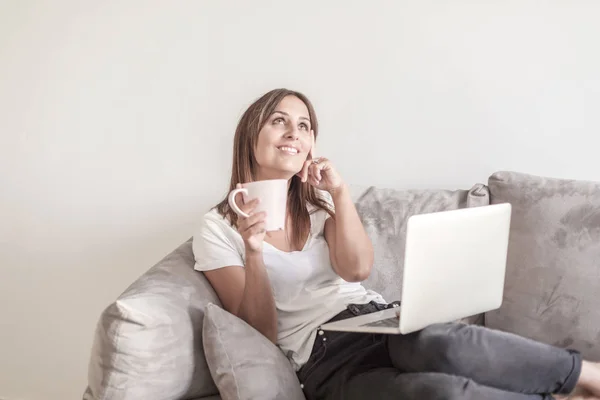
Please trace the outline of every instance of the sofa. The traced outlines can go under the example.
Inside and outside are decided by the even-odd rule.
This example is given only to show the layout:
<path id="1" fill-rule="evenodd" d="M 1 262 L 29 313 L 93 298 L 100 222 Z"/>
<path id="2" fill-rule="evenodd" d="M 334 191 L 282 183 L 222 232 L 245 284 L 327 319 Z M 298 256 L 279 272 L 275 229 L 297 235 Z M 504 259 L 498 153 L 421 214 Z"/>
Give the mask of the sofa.
<path id="1" fill-rule="evenodd" d="M 363 285 L 381 293 L 388 302 L 400 299 L 406 223 L 410 215 L 508 202 L 512 204 L 512 217 L 503 303 L 498 309 L 462 321 L 518 334 L 557 346 L 578 349 L 586 359 L 600 360 L 600 183 L 539 177 L 521 173 L 501 171 L 493 174 L 486 184 L 479 183 L 470 188 L 451 190 L 401 190 L 351 186 L 354 201 L 375 250 L 374 269 Z M 190 239 L 141 276 L 101 314 L 95 333 L 88 371 L 88 384 L 83 400 L 120 399 L 238 399 L 303 398 L 300 385 L 281 351 L 242 321 L 221 309 L 219 299 L 203 274 L 194 270 L 194 256 Z"/>

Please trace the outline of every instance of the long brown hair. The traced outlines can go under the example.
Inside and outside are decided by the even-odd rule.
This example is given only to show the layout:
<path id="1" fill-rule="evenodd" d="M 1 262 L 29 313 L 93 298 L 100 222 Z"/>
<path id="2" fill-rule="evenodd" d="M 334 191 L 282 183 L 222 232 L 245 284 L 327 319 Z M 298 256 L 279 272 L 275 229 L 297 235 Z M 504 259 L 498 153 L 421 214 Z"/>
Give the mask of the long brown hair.
<path id="1" fill-rule="evenodd" d="M 255 156 L 255 151 L 258 141 L 259 133 L 279 103 L 287 96 L 294 96 L 301 100 L 307 107 L 312 128 L 316 141 L 318 134 L 318 123 L 315 111 L 309 99 L 301 93 L 286 89 L 275 89 L 265 94 L 251 104 L 242 116 L 237 126 L 234 137 L 232 171 L 229 192 L 236 188 L 237 184 L 255 181 L 258 166 Z M 288 232 L 288 239 L 297 248 L 303 245 L 304 240 L 310 230 L 310 216 L 307 208 L 307 204 L 312 204 L 316 210 L 321 209 L 326 211 L 334 218 L 334 213 L 326 201 L 319 196 L 317 190 L 307 182 L 303 184 L 299 176 L 293 175 L 288 192 L 287 209 L 292 221 L 291 228 Z M 229 206 L 227 196 L 216 206 L 217 211 L 236 227 L 238 216 Z"/>

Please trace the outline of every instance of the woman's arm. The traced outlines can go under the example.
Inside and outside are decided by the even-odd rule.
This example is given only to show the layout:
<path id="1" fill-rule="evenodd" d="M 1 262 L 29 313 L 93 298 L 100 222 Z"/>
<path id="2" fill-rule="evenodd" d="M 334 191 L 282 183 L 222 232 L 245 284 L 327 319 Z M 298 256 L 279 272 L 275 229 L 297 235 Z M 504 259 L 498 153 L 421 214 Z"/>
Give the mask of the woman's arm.
<path id="1" fill-rule="evenodd" d="M 265 234 L 265 212 L 252 214 L 258 202 L 254 200 L 240 206 L 244 213 L 249 214 L 250 218 L 239 217 L 237 229 L 244 241 L 245 247 L 245 257 L 244 266 L 230 266 L 203 272 L 213 287 L 226 310 L 241 318 L 274 343 L 277 343 L 277 315 L 274 297 L 269 278 L 263 260 L 262 246 Z"/>
<path id="2" fill-rule="evenodd" d="M 319 189 L 328 191 L 332 197 L 335 209 L 335 219 L 327 218 L 325 225 L 325 237 L 329 247 L 331 263 L 337 274 L 345 280 L 351 282 L 363 281 L 369 276 L 374 260 L 372 244 L 365 231 L 352 200 L 348 188 L 334 167 L 331 161 L 324 157 L 314 158 L 315 152 L 314 132 L 311 131 L 313 140 L 312 146 L 308 157 L 301 171 L 297 174 L 302 180 Z"/>
<path id="3" fill-rule="evenodd" d="M 210 271 L 204 271 L 205 275 L 217 293 L 225 309 L 245 321 L 274 343 L 277 343 L 277 316 L 272 288 L 263 262 L 262 253 L 247 253 L 245 259 L 245 267 L 237 266 L 230 266 Z"/>
<path id="4" fill-rule="evenodd" d="M 277 315 L 275 303 L 271 285 L 263 260 L 263 254 L 260 252 L 251 254 L 247 253 L 245 271 L 245 281 L 244 292 L 239 312 L 240 317 L 249 323 L 275 344 L 277 341 Z"/>
<path id="5" fill-rule="evenodd" d="M 350 195 L 347 185 L 343 184 L 338 188 L 330 191 L 335 207 L 335 219 L 327 218 L 325 225 L 325 238 L 329 246 L 332 265 L 337 274 L 345 280 L 351 282 L 358 282 L 367 279 L 371 271 L 374 259 L 372 243 L 366 233 Z"/>

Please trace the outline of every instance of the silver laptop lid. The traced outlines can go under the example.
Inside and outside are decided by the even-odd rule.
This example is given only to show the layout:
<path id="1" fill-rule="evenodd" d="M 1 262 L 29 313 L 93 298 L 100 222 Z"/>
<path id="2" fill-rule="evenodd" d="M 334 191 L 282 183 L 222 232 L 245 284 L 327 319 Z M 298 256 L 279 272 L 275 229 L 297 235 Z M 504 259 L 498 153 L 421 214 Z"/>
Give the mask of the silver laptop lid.
<path id="1" fill-rule="evenodd" d="M 408 220 L 404 270 L 400 332 L 407 333 L 421 329 L 433 323 L 447 322 L 499 308 L 502 302 L 507 256 L 511 210 L 510 203 L 413 216 Z"/>

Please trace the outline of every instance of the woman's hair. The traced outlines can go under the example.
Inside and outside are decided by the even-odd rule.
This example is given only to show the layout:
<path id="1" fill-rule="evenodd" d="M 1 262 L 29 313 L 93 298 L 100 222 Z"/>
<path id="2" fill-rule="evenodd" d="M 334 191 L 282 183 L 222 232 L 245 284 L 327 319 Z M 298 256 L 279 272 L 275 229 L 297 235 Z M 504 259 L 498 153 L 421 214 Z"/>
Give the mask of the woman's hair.
<path id="1" fill-rule="evenodd" d="M 287 96 L 295 96 L 305 104 L 308 110 L 311 125 L 316 140 L 318 133 L 318 122 L 313 106 L 306 96 L 298 92 L 286 89 L 275 89 L 265 94 L 248 107 L 242 116 L 236 128 L 234 139 L 232 170 L 229 192 L 235 189 L 237 184 L 255 181 L 258 167 L 255 154 L 259 133 L 282 99 Z M 317 194 L 317 190 L 307 182 L 303 184 L 299 176 L 293 175 L 288 192 L 287 209 L 292 219 L 292 229 L 288 238 L 295 247 L 301 247 L 304 239 L 310 230 L 310 217 L 306 204 L 312 204 L 315 208 L 325 210 L 334 218 L 333 212 L 326 201 Z M 216 207 L 217 211 L 235 226 L 237 223 L 238 215 L 229 207 L 227 196 Z"/>

